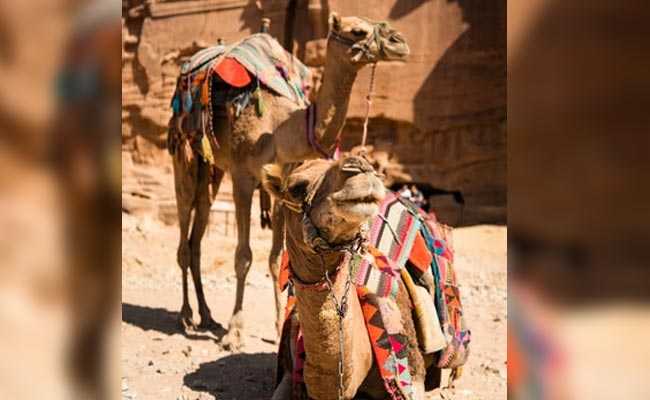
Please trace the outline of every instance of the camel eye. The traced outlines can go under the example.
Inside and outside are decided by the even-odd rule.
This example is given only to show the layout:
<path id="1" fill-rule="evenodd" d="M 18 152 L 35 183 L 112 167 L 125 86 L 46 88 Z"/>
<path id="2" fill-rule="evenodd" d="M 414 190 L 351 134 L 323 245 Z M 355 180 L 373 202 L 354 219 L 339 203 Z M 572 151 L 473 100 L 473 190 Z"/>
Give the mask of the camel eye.
<path id="1" fill-rule="evenodd" d="M 306 181 L 300 181 L 290 186 L 288 190 L 290 195 L 295 199 L 303 199 L 306 197 L 307 193 L 308 182 Z"/>
<path id="2" fill-rule="evenodd" d="M 358 28 L 354 28 L 351 32 L 354 36 L 359 38 L 364 37 L 368 34 L 363 30 Z"/>

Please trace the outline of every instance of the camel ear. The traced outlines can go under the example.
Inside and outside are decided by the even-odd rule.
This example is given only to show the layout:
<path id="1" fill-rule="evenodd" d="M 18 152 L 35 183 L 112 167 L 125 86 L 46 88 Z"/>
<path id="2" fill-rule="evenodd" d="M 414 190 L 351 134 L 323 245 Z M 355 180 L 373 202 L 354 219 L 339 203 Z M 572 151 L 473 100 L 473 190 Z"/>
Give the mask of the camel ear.
<path id="1" fill-rule="evenodd" d="M 335 12 L 332 12 L 329 17 L 329 20 L 330 30 L 333 31 L 339 32 L 341 29 L 341 19 L 339 15 Z"/>
<path id="2" fill-rule="evenodd" d="M 272 197 L 277 198 L 282 198 L 282 169 L 279 165 L 275 164 L 267 164 L 262 167 L 262 177 L 261 175 L 262 184 L 265 189 Z"/>

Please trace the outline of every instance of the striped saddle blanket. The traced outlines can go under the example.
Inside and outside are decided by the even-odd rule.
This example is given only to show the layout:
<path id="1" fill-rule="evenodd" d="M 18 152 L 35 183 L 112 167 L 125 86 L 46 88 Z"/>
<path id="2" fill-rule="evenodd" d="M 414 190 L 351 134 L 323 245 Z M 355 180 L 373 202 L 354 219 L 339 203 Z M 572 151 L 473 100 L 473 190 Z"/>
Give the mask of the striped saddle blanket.
<path id="1" fill-rule="evenodd" d="M 309 104 L 305 94 L 311 83 L 311 72 L 300 60 L 288 52 L 271 36 L 265 33 L 257 33 L 244 39 L 226 51 L 225 57 L 234 58 L 262 83 L 279 95 L 283 96 L 305 107 Z"/>
<path id="2" fill-rule="evenodd" d="M 174 116 L 170 124 L 174 125 L 179 121 L 184 132 L 191 134 L 192 140 L 192 147 L 207 163 L 214 164 L 213 147 L 220 147 L 213 128 L 213 112 L 222 117 L 225 116 L 225 105 L 229 102 L 235 106 L 235 115 L 239 117 L 240 111 L 251 104 L 255 104 L 258 116 L 263 115 L 265 108 L 260 89 L 262 85 L 278 95 L 285 97 L 303 108 L 309 105 L 307 94 L 311 84 L 311 71 L 295 57 L 289 53 L 272 37 L 265 33 L 257 33 L 229 46 L 218 45 L 198 51 L 181 66 L 181 73 L 178 78 L 176 88 L 170 104 Z M 170 153 L 174 154 L 183 141 L 178 136 L 180 132 L 168 134 L 168 148 Z"/>
<path id="3" fill-rule="evenodd" d="M 309 103 L 305 94 L 311 85 L 311 71 L 293 55 L 289 53 L 272 37 L 265 33 L 259 33 L 247 37 L 240 41 L 229 46 L 218 45 L 198 51 L 187 61 L 181 67 L 181 73 L 177 90 L 171 104 L 175 114 L 185 111 L 190 113 L 199 99 L 201 105 L 207 106 L 212 98 L 209 94 L 210 77 L 227 71 L 220 71 L 219 66 L 226 60 L 230 66 L 228 70 L 238 66 L 237 71 L 246 71 L 255 82 L 254 89 L 261 83 L 278 95 L 285 97 L 304 107 Z M 249 82 L 250 78 L 246 76 L 244 81 Z M 228 77 L 224 81 L 229 82 Z"/>
<path id="4" fill-rule="evenodd" d="M 381 205 L 379 214 L 372 222 L 369 234 L 369 252 L 349 257 L 349 265 L 366 324 L 376 363 L 388 394 L 392 400 L 409 400 L 414 398 L 414 389 L 408 362 L 408 338 L 404 335 L 396 301 L 399 285 L 404 285 L 413 300 L 420 352 L 437 355 L 437 368 L 457 368 L 464 364 L 469 353 L 470 333 L 464 322 L 455 274 L 453 268 L 453 250 L 451 240 L 451 229 L 435 221 L 435 217 L 426 214 L 413 204 L 394 193 L 389 193 Z M 302 336 L 299 332 L 294 339 L 293 380 L 294 398 L 301 398 L 304 387 L 302 376 L 305 357 Z M 290 287 L 282 343 L 286 343 L 283 337 L 292 331 L 291 324 L 299 319 L 292 318 L 296 300 Z M 288 286 L 291 260 L 284 254 L 279 283 L 282 289 Z"/>

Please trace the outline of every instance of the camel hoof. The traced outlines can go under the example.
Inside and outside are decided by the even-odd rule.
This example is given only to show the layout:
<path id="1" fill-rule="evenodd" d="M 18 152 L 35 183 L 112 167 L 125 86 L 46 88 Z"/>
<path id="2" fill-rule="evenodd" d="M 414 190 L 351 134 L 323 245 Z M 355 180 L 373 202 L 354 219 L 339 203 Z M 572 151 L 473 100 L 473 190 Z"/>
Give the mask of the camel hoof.
<path id="1" fill-rule="evenodd" d="M 198 328 L 202 330 L 207 330 L 212 332 L 218 336 L 222 336 L 226 333 L 226 329 L 219 323 L 213 320 L 212 317 L 202 317 L 200 324 L 199 323 Z"/>
<path id="2" fill-rule="evenodd" d="M 235 352 L 240 350 L 242 346 L 241 332 L 237 329 L 231 329 L 223 338 L 221 343 L 223 348 L 226 350 Z"/>
<path id="3" fill-rule="evenodd" d="M 180 328 L 183 332 L 187 332 L 196 330 L 196 326 L 192 319 L 192 317 L 185 317 L 181 316 L 180 318 L 179 316 L 178 323 Z"/>
<path id="4" fill-rule="evenodd" d="M 192 331 L 196 329 L 196 326 L 193 320 L 192 310 L 188 307 L 183 307 L 180 312 L 178 318 L 178 322 L 180 329 L 184 332 Z"/>

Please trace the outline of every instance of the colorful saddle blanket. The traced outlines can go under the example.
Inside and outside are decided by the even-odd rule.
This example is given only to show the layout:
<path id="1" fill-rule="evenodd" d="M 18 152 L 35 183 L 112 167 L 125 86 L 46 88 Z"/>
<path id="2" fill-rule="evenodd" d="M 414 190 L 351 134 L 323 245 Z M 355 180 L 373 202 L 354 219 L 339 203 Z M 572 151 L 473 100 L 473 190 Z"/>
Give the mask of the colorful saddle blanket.
<path id="1" fill-rule="evenodd" d="M 308 103 L 305 93 L 311 83 L 311 72 L 300 60 L 288 52 L 271 36 L 265 33 L 258 33 L 245 38 L 226 52 L 226 57 L 235 59 L 263 84 L 278 94 L 306 107 Z"/>
<path id="2" fill-rule="evenodd" d="M 413 400 L 414 390 L 408 362 L 408 339 L 402 333 L 399 310 L 395 302 L 399 287 L 402 282 L 401 271 L 404 267 L 414 283 L 427 288 L 440 320 L 437 329 L 443 328 L 447 345 L 438 352 L 438 368 L 457 368 L 467 360 L 470 334 L 464 322 L 455 274 L 452 267 L 453 255 L 450 229 L 436 222 L 435 217 L 425 214 L 413 204 L 401 198 L 396 194 L 390 193 L 381 205 L 379 214 L 372 222 L 369 235 L 369 252 L 363 255 L 356 254 L 349 260 L 352 277 L 362 309 L 377 366 L 387 391 L 393 400 Z M 295 338 L 295 356 L 293 360 L 293 377 L 294 399 L 302 398 L 304 390 L 302 375 L 305 357 L 302 336 L 299 332 Z M 291 331 L 291 324 L 299 319 L 292 318 L 296 299 L 290 286 L 282 343 L 286 343 L 285 338 Z M 279 282 L 281 289 L 289 286 L 290 262 L 285 252 L 283 259 Z"/>
<path id="3" fill-rule="evenodd" d="M 293 55 L 289 53 L 272 37 L 265 33 L 257 33 L 227 47 L 220 45 L 200 50 L 181 66 L 181 74 L 179 78 L 179 83 L 171 105 L 176 115 L 182 111 L 191 112 L 196 103 L 200 100 L 199 106 L 207 106 L 211 100 L 210 92 L 210 77 L 214 75 L 227 75 L 237 66 L 237 82 L 232 86 L 241 87 L 251 79 L 247 76 L 241 77 L 240 69 L 247 71 L 254 79 L 279 95 L 288 98 L 304 108 L 309 103 L 305 93 L 309 88 L 311 83 L 311 71 Z M 219 68 L 224 61 L 231 66 L 227 68 Z M 225 82 L 231 82 L 231 76 L 223 76 Z"/>
<path id="4" fill-rule="evenodd" d="M 257 33 L 229 46 L 219 45 L 200 50 L 181 66 L 181 73 L 177 81 L 176 89 L 170 104 L 174 115 L 171 125 L 175 125 L 179 119 L 182 131 L 191 138 L 193 148 L 207 163 L 214 164 L 212 146 L 220 147 L 213 128 L 213 112 L 225 117 L 225 104 L 229 102 L 235 106 L 235 115 L 239 116 L 240 112 L 250 104 L 255 103 L 258 116 L 263 115 L 265 108 L 260 89 L 262 85 L 279 95 L 288 98 L 300 107 L 307 107 L 309 103 L 307 93 L 311 84 L 311 71 L 295 57 L 289 53 L 272 37 L 265 33 Z M 183 142 L 183 138 L 173 137 L 171 130 L 168 136 L 169 151 L 172 155 Z M 180 135 L 180 129 L 174 129 L 175 135 Z"/>

